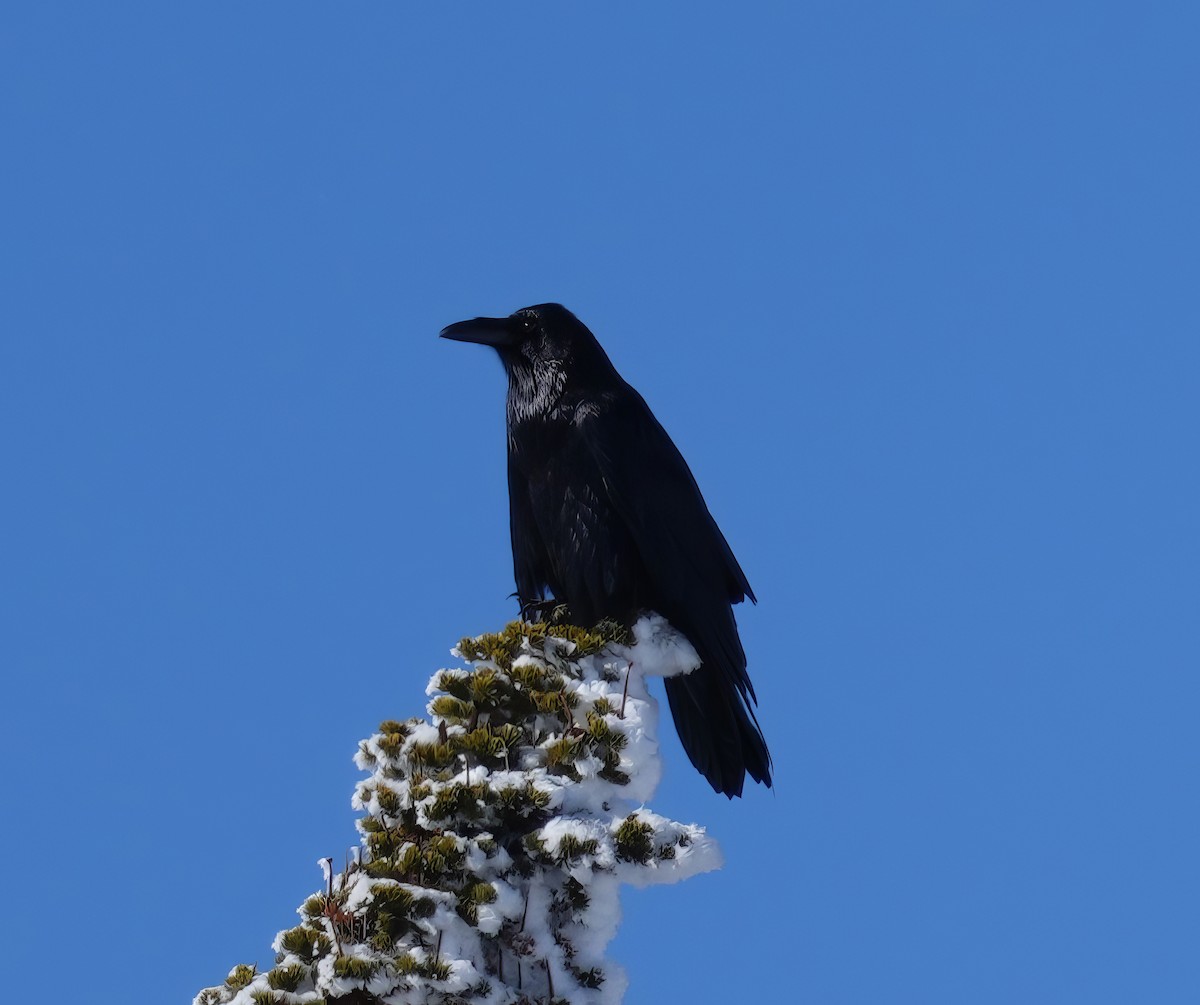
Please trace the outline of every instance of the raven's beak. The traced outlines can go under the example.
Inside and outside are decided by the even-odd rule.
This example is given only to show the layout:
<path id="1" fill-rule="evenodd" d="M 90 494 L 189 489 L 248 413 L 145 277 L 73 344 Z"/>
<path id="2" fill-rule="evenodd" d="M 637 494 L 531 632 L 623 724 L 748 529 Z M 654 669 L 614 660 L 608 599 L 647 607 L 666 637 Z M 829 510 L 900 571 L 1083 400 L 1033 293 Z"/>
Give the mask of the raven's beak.
<path id="1" fill-rule="evenodd" d="M 449 325 L 440 332 L 440 336 L 451 340 L 489 345 L 498 349 L 515 345 L 519 337 L 519 328 L 512 318 L 495 318 L 479 317 L 472 320 L 464 321 Z"/>

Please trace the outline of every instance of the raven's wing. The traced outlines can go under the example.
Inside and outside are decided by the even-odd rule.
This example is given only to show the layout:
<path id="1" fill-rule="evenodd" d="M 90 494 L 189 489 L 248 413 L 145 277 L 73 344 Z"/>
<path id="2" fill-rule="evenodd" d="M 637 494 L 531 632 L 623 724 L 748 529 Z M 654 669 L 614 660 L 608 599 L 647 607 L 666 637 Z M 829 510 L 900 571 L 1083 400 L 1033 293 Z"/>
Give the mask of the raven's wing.
<path id="1" fill-rule="evenodd" d="M 756 599 L 744 574 L 724 536 L 708 510 L 694 477 L 676 446 L 635 389 L 625 386 L 621 391 L 606 395 L 598 408 L 585 410 L 578 427 L 602 478 L 609 500 L 635 538 L 643 563 L 662 591 L 682 599 L 698 588 L 723 596 L 725 603 L 737 603 L 747 597 Z"/>
<path id="2" fill-rule="evenodd" d="M 678 733 L 688 756 L 716 790 L 731 796 L 741 793 L 745 774 L 770 785 L 770 757 L 751 707 L 754 693 L 730 604 L 754 595 L 725 538 L 709 512 L 692 473 L 677 448 L 637 392 L 627 386 L 581 414 L 578 428 L 597 466 L 609 501 L 635 542 L 640 562 L 651 582 L 646 593 L 653 607 L 688 638 L 702 659 L 702 666 L 690 675 L 668 679 L 665 685 Z"/>

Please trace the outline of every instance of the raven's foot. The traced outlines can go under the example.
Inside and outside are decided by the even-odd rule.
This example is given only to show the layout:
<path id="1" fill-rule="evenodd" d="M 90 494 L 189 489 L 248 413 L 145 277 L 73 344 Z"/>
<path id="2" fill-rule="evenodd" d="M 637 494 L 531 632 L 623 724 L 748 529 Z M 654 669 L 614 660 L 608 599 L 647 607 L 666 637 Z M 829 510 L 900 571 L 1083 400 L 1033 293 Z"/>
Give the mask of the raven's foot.
<path id="1" fill-rule="evenodd" d="M 520 600 L 520 617 L 527 622 L 541 622 L 551 624 L 569 623 L 570 613 L 568 606 L 552 598 L 544 600 Z"/>

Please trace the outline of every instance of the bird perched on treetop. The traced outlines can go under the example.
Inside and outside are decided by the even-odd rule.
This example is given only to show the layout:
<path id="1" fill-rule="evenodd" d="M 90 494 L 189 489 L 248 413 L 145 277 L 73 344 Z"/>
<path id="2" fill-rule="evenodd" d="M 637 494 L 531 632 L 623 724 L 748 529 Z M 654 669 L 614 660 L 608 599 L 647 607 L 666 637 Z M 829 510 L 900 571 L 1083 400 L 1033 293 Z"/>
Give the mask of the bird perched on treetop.
<path id="1" fill-rule="evenodd" d="M 630 623 L 643 611 L 656 611 L 688 639 L 703 662 L 693 673 L 666 678 L 665 685 L 677 732 L 691 761 L 718 793 L 741 796 L 745 774 L 769 787 L 771 759 L 750 703 L 756 702 L 731 606 L 755 594 L 708 509 L 683 457 L 638 393 L 621 378 L 591 331 L 561 304 L 542 304 L 519 310 L 507 318 L 479 318 L 450 325 L 440 333 L 444 338 L 493 346 L 498 353 L 508 376 L 507 423 L 510 524 L 517 594 L 523 614 L 544 604 L 548 593 L 569 607 L 573 620 L 586 627 L 606 618 Z"/>

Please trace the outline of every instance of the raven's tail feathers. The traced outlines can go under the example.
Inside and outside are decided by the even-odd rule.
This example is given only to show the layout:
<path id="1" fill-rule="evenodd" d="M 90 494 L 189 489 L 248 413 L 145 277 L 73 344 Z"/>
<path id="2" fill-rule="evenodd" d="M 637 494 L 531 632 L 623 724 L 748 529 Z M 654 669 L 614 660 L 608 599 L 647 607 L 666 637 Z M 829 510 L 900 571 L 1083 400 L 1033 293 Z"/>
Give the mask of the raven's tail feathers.
<path id="1" fill-rule="evenodd" d="M 690 674 L 666 678 L 665 682 L 668 700 L 679 737 L 690 760 L 716 791 L 730 798 L 741 795 L 746 774 L 755 781 L 771 787 L 771 757 L 747 696 L 743 697 L 730 679 L 715 662 L 705 659 L 701 666 Z"/>

